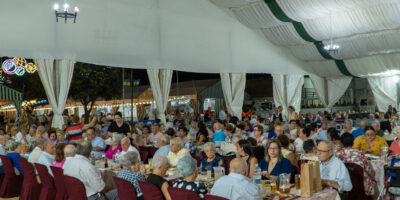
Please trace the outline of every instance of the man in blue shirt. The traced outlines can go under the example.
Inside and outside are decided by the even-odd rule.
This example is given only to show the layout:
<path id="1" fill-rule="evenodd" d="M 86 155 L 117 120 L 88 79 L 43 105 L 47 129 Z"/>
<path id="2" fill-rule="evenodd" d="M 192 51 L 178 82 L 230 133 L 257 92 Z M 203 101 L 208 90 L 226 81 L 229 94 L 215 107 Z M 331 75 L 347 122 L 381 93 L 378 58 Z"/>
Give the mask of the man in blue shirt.
<path id="1" fill-rule="evenodd" d="M 328 126 L 327 122 L 322 122 L 322 125 L 318 135 L 317 140 L 328 140 L 327 135 Z"/>
<path id="2" fill-rule="evenodd" d="M 359 128 L 353 131 L 352 132 L 352 133 L 354 137 L 355 140 L 358 136 L 364 135 L 364 130 L 367 125 L 367 122 L 364 120 L 362 120 L 359 125 Z"/>
<path id="3" fill-rule="evenodd" d="M 226 138 L 225 134 L 222 129 L 223 127 L 222 123 L 218 120 L 218 121 L 214 123 L 214 128 L 213 141 L 214 145 L 217 141 L 225 141 L 225 136 Z"/>
<path id="4" fill-rule="evenodd" d="M 352 183 L 347 169 L 343 162 L 337 158 L 334 154 L 333 143 L 329 140 L 323 140 L 318 144 L 317 151 L 318 158 L 320 161 L 320 174 L 322 181 L 322 186 L 337 188 L 339 192 L 347 191 L 348 192 L 352 190 Z"/>
<path id="5" fill-rule="evenodd" d="M 153 157 L 157 156 L 158 155 L 167 157 L 169 152 L 170 152 L 170 137 L 167 135 L 165 134 L 159 138 L 157 142 L 159 148 L 155 153 Z"/>
<path id="6" fill-rule="evenodd" d="M 260 200 L 262 199 L 259 194 L 257 186 L 247 177 L 248 172 L 248 168 L 246 163 L 243 159 L 235 158 L 230 163 L 230 171 L 229 175 L 219 178 L 215 183 L 211 190 L 211 194 L 217 196 L 222 197 L 228 199 L 245 199 Z"/>
<path id="7" fill-rule="evenodd" d="M 92 148 L 91 156 L 93 156 L 98 159 L 102 158 L 102 156 L 106 147 L 105 141 L 102 138 L 95 135 L 94 128 L 91 127 L 86 130 L 86 140 L 90 142 L 91 142 Z"/>

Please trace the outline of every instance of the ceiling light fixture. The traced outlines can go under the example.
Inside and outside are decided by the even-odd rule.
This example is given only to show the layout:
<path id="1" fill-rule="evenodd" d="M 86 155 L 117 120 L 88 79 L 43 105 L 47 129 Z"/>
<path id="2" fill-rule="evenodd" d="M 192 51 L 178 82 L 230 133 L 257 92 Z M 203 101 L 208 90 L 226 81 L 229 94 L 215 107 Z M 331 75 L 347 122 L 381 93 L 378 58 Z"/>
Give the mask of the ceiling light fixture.
<path id="1" fill-rule="evenodd" d="M 53 8 L 55 12 L 56 18 L 56 22 L 60 21 L 59 20 L 59 18 L 64 19 L 66 24 L 68 19 L 73 19 L 73 22 L 76 23 L 76 18 L 79 11 L 79 9 L 76 5 L 73 10 L 73 11 L 70 12 L 70 4 L 65 0 L 63 6 L 61 10 L 60 8 L 60 4 L 56 3 L 54 4 Z"/>
<path id="2" fill-rule="evenodd" d="M 329 12 L 330 18 L 330 40 L 329 44 L 328 44 L 324 46 L 324 50 L 328 52 L 330 54 L 334 54 L 338 53 L 340 46 L 338 44 L 334 44 L 333 42 L 333 38 L 332 34 L 333 30 L 332 17 L 331 12 Z"/>

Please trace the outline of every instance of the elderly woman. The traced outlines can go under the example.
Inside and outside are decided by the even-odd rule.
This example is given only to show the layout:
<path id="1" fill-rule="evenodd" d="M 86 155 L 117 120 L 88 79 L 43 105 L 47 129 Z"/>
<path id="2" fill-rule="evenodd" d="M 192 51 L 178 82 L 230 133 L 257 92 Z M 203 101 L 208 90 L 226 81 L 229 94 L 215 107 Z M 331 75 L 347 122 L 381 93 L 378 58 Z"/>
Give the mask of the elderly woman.
<path id="1" fill-rule="evenodd" d="M 129 151 L 122 156 L 121 155 L 120 161 L 123 168 L 123 170 L 122 171 L 118 173 L 118 177 L 126 180 L 130 182 L 134 187 L 135 188 L 138 199 L 143 199 L 142 193 L 138 183 L 137 180 L 144 181 L 145 181 L 145 176 L 142 174 L 145 174 L 145 169 L 142 167 L 141 169 L 138 153 L 130 151 Z"/>
<path id="2" fill-rule="evenodd" d="M 68 139 L 66 139 L 63 131 L 59 130 L 56 132 L 57 138 L 56 146 L 60 143 L 64 143 L 68 144 Z"/>
<path id="3" fill-rule="evenodd" d="M 13 166 L 18 170 L 21 175 L 22 173 L 22 169 L 19 160 L 20 155 L 21 151 L 21 143 L 17 142 L 12 142 L 9 149 L 8 153 L 5 155 L 8 157 L 12 160 Z"/>
<path id="4" fill-rule="evenodd" d="M 201 169 L 202 171 L 206 171 L 209 169 L 211 169 L 212 173 L 214 172 L 213 169 L 213 167 L 224 166 L 224 161 L 221 157 L 216 155 L 216 150 L 214 144 L 211 142 L 206 142 L 208 143 L 204 144 L 204 151 L 207 157 L 202 160 L 201 163 Z"/>
<path id="5" fill-rule="evenodd" d="M 59 143 L 56 148 L 55 155 L 56 153 L 55 158 L 55 160 L 52 165 L 56 167 L 62 168 L 65 162 L 65 158 L 64 149 L 67 144 L 65 143 Z"/>
<path id="6" fill-rule="evenodd" d="M 263 127 L 260 125 L 255 125 L 254 128 L 254 138 L 255 138 L 257 142 L 257 146 L 265 146 L 268 140 L 268 137 L 264 136 L 263 133 Z"/>
<path id="7" fill-rule="evenodd" d="M 274 139 L 268 141 L 265 154 L 266 154 L 265 158 L 259 163 L 259 167 L 261 168 L 262 172 L 262 176 L 263 176 L 269 179 L 276 179 L 276 177 L 280 174 L 285 173 L 289 174 L 294 172 L 294 170 L 289 160 L 283 157 L 282 152 L 281 153 L 282 146 L 279 141 L 280 140 Z"/>
<path id="8" fill-rule="evenodd" d="M 345 163 L 353 163 L 358 165 L 362 167 L 363 168 L 364 182 L 364 189 L 366 194 L 369 195 L 374 195 L 374 193 L 377 197 L 378 192 L 374 178 L 374 172 L 368 161 L 364 155 L 360 150 L 352 148 L 354 140 L 354 136 L 353 135 L 348 133 L 344 133 L 341 137 L 341 140 L 343 144 L 344 148 L 336 153 L 337 157 Z"/>
<path id="9" fill-rule="evenodd" d="M 347 119 L 346 121 L 345 119 L 345 129 L 342 130 L 341 134 L 345 133 L 348 132 L 346 133 L 351 133 L 357 129 L 353 127 L 353 121 L 351 119 Z"/>
<path id="10" fill-rule="evenodd" d="M 376 133 L 372 126 L 366 126 L 365 130 L 365 134 L 357 137 L 354 141 L 353 149 L 358 149 L 368 154 L 379 155 L 381 154 L 381 147 L 387 147 L 388 145 L 385 140 L 381 137 L 380 136 L 376 136 Z"/>
<path id="11" fill-rule="evenodd" d="M 391 155 L 396 155 L 400 154 L 400 127 L 395 127 L 396 132 L 395 130 L 395 132 L 398 139 L 396 140 L 398 141 L 394 141 L 391 143 L 390 150 L 392 151 Z"/>
<path id="12" fill-rule="evenodd" d="M 171 200 L 171 198 L 169 194 L 168 189 L 169 186 L 167 181 L 163 178 L 165 175 L 170 166 L 167 158 L 163 156 L 155 156 L 152 161 L 153 166 L 154 170 L 147 178 L 146 181 L 150 183 L 151 183 L 159 188 L 163 194 L 164 198 L 167 200 Z"/>
<path id="13" fill-rule="evenodd" d="M 181 138 L 177 137 L 171 140 L 170 147 L 171 149 L 167 157 L 171 167 L 176 167 L 179 160 L 180 159 L 185 156 L 190 156 L 190 154 L 188 150 L 184 148 L 183 147 L 183 143 Z"/>
<path id="14" fill-rule="evenodd" d="M 200 198 L 204 200 L 204 196 L 207 192 L 206 186 L 202 183 L 194 182 L 195 181 L 198 174 L 198 173 L 196 165 L 197 164 L 196 160 L 189 156 L 185 156 L 178 161 L 178 167 L 177 165 L 178 172 L 182 175 L 183 179 L 179 179 L 177 180 L 173 183 L 173 187 L 189 190 L 193 191 L 199 194 Z"/>
<path id="15" fill-rule="evenodd" d="M 121 141 L 123 137 L 121 134 L 113 134 L 113 135 L 110 142 L 110 146 L 105 154 L 108 159 L 113 159 L 113 156 L 118 152 L 122 152 Z"/>
<path id="16" fill-rule="evenodd" d="M 256 157 L 253 155 L 252 148 L 249 141 L 243 139 L 236 143 L 237 152 L 240 157 L 244 160 L 245 160 L 248 166 L 248 168 L 249 172 L 248 177 L 252 179 L 254 170 L 255 167 L 258 162 Z"/>

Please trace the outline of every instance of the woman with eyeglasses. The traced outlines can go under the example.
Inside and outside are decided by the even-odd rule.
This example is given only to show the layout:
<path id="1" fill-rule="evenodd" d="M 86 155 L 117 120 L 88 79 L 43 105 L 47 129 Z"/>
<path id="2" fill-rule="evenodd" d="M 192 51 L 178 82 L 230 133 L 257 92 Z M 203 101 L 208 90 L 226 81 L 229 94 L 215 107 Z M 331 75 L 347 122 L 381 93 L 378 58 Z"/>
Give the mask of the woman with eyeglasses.
<path id="1" fill-rule="evenodd" d="M 264 136 L 263 133 L 263 127 L 260 125 L 255 125 L 254 128 L 254 138 L 255 138 L 257 142 L 257 146 L 265 146 L 268 140 L 268 137 Z"/>
<path id="2" fill-rule="evenodd" d="M 362 151 L 367 154 L 380 155 L 381 155 L 381 147 L 388 147 L 388 145 L 384 139 L 385 138 L 379 137 L 381 136 L 376 136 L 376 132 L 372 126 L 366 126 L 365 130 L 364 131 L 365 134 L 357 137 L 354 141 L 353 149 L 358 149 Z"/>
<path id="3" fill-rule="evenodd" d="M 294 170 L 289 160 L 283 157 L 282 152 L 281 153 L 282 146 L 279 141 L 280 140 L 274 139 L 270 139 L 272 140 L 269 140 L 266 146 L 265 158 L 259 163 L 259 167 L 260 167 L 262 172 L 262 176 L 266 177 L 268 179 L 275 179 L 278 175 L 283 173 L 290 174 L 294 172 Z"/>

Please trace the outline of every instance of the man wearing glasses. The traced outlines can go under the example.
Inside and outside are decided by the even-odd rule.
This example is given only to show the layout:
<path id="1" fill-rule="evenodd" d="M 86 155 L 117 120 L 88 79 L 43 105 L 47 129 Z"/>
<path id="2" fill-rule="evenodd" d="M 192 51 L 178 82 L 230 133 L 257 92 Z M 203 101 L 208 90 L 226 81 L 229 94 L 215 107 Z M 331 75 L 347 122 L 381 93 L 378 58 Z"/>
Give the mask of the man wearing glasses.
<path id="1" fill-rule="evenodd" d="M 350 177 L 347 169 L 341 160 L 334 156 L 334 148 L 333 150 L 334 145 L 331 141 L 322 141 L 318 143 L 317 150 L 317 154 L 320 161 L 320 171 L 322 182 L 322 186 L 326 187 L 330 187 L 336 189 L 341 193 L 346 193 L 352 190 L 352 185 Z"/>

